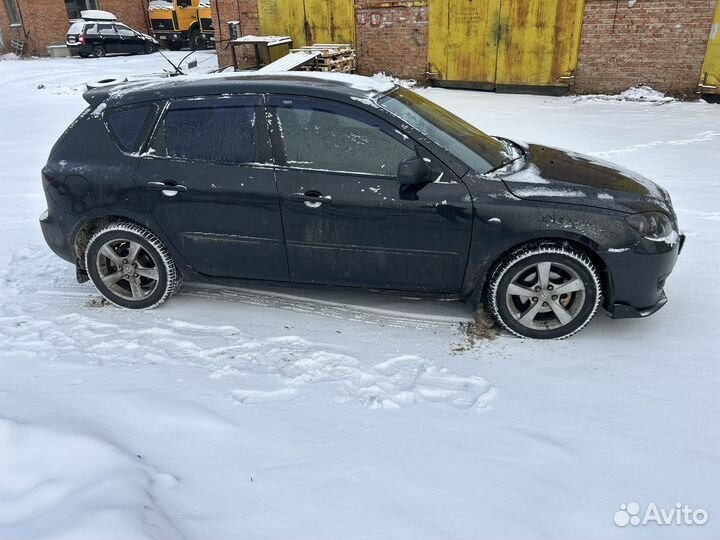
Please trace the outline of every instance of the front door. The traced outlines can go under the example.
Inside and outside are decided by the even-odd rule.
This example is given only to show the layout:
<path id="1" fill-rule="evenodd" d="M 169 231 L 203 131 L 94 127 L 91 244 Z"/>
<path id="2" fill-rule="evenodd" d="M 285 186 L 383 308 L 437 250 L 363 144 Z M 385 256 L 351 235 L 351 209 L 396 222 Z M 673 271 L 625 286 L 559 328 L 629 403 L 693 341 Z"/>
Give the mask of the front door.
<path id="1" fill-rule="evenodd" d="M 143 52 L 145 43 L 144 39 L 139 36 L 135 31 L 124 25 L 120 24 L 114 24 L 121 41 L 122 52 L 129 53 Z"/>
<path id="2" fill-rule="evenodd" d="M 287 281 L 288 273 L 278 196 L 272 167 L 269 163 L 269 144 L 265 121 L 256 122 L 262 115 L 261 98 L 256 96 L 239 96 L 227 98 L 208 98 L 196 100 L 179 100 L 172 103 L 162 117 L 151 142 L 136 172 L 135 182 L 156 221 L 172 244 L 195 271 L 208 276 Z"/>
<path id="3" fill-rule="evenodd" d="M 307 98 L 274 96 L 269 98 L 270 114 L 278 129 L 272 129 L 278 189 L 280 196 L 291 281 L 299 283 L 312 283 L 447 293 L 458 292 L 462 283 L 470 244 L 472 205 L 467 188 L 440 163 L 428 157 L 435 169 L 433 178 L 439 181 L 416 186 L 401 186 L 397 179 L 397 166 L 403 160 L 416 155 L 415 142 L 379 117 L 362 109 L 332 101 Z"/>

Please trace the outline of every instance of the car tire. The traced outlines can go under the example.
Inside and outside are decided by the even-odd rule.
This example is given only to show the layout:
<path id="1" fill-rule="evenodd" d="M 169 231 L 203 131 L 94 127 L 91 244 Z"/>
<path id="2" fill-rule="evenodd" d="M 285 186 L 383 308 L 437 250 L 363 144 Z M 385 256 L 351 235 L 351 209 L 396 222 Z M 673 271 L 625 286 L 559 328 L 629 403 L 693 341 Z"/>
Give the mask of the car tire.
<path id="1" fill-rule="evenodd" d="M 541 339 L 561 339 L 566 338 L 582 330 L 594 316 L 600 304 L 602 288 L 596 267 L 587 255 L 569 246 L 550 246 L 528 245 L 515 251 L 501 261 L 492 272 L 488 287 L 488 302 L 491 314 L 501 326 L 519 337 Z"/>
<path id="2" fill-rule="evenodd" d="M 95 233 L 88 243 L 85 255 L 85 263 L 88 275 L 99 292 L 110 302 L 118 306 L 131 309 L 150 309 L 158 306 L 179 289 L 181 280 L 171 255 L 160 239 L 147 229 L 137 224 L 122 222 L 116 222 L 108 225 Z"/>
<path id="3" fill-rule="evenodd" d="M 104 47 L 100 45 L 96 45 L 98 46 L 93 47 L 93 53 L 91 54 L 97 58 L 105 57 L 106 56 L 106 52 Z"/>
<path id="4" fill-rule="evenodd" d="M 206 47 L 205 40 L 201 33 L 197 28 L 191 31 L 189 38 L 189 45 L 190 49 L 194 51 L 203 49 Z"/>
<path id="5" fill-rule="evenodd" d="M 151 54 L 155 52 L 155 48 L 154 44 L 150 43 L 146 43 L 144 49 L 144 54 Z"/>

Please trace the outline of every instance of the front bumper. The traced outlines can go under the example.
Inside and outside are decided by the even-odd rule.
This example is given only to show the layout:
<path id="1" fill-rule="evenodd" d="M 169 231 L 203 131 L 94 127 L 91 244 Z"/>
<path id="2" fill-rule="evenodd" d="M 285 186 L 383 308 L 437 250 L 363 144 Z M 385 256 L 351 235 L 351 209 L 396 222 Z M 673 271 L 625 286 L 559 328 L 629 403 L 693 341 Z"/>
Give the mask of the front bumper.
<path id="1" fill-rule="evenodd" d="M 634 249 L 621 252 L 608 252 L 600 254 L 608 269 L 610 275 L 611 287 L 608 293 L 605 306 L 612 318 L 640 318 L 652 315 L 667 303 L 667 297 L 664 290 L 665 283 L 675 266 L 677 258 L 685 243 L 685 235 L 680 234 L 677 242 L 671 245 L 642 239 Z"/>

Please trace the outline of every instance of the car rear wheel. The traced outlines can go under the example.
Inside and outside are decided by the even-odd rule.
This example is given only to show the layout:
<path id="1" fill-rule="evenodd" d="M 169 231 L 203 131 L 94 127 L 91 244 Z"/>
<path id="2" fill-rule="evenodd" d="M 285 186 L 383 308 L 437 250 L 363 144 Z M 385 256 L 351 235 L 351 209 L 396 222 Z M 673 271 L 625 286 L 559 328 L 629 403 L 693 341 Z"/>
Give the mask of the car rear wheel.
<path id="1" fill-rule="evenodd" d="M 109 301 L 121 307 L 133 309 L 147 309 L 156 307 L 177 291 L 181 281 L 173 260 L 169 252 L 162 242 L 151 232 L 145 228 L 136 224 L 120 222 L 110 224 L 94 234 L 88 244 L 85 256 L 86 269 L 93 283 L 101 294 Z"/>
<path id="2" fill-rule="evenodd" d="M 517 336 L 542 339 L 560 339 L 568 337 L 580 331 L 589 323 L 599 307 L 601 296 L 601 285 L 595 265 L 585 254 L 566 246 L 527 246 L 514 252 L 500 263 L 493 272 L 489 282 L 488 295 L 490 310 L 496 320 L 504 327 Z"/>
<path id="3" fill-rule="evenodd" d="M 96 58 L 104 57 L 106 56 L 106 52 L 104 47 L 99 45 L 93 47 L 93 56 L 98 57 Z"/>

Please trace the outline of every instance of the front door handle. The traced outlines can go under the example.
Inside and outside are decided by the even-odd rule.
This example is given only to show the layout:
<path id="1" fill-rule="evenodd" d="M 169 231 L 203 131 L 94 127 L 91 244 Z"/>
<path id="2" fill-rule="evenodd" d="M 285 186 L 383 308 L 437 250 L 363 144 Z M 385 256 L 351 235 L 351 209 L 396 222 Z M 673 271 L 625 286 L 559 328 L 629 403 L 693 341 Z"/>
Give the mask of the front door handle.
<path id="1" fill-rule="evenodd" d="M 292 201 L 305 203 L 308 207 L 318 207 L 324 204 L 329 204 L 332 200 L 332 196 L 324 196 L 320 193 L 316 191 L 309 191 L 304 193 L 292 193 L 288 195 L 288 199 Z"/>
<path id="2" fill-rule="evenodd" d="M 176 193 L 181 192 L 187 192 L 187 187 L 170 180 L 162 182 L 157 182 L 155 181 L 147 183 L 147 189 L 154 191 L 159 191 Z"/>

